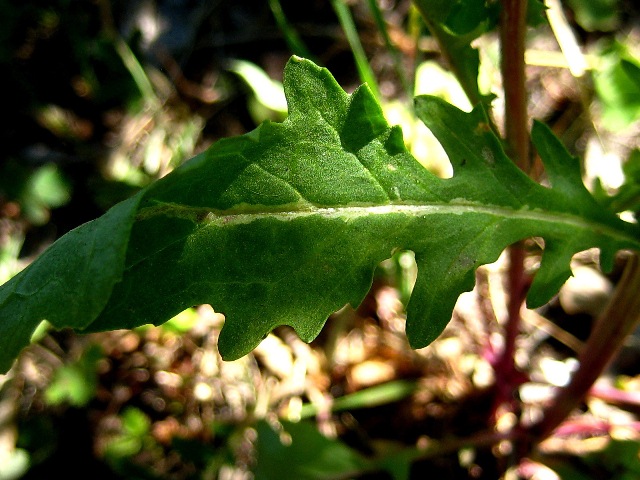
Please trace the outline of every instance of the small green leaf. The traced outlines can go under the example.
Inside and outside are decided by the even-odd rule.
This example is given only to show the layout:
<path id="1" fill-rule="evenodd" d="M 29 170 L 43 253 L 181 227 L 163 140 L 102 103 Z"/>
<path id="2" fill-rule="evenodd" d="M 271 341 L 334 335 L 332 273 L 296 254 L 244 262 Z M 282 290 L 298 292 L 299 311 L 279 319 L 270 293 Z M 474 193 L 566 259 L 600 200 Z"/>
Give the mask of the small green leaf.
<path id="1" fill-rule="evenodd" d="M 25 211 L 25 215 L 35 224 L 44 224 L 49 217 L 49 209 L 61 206 L 67 203 L 70 198 L 70 187 L 60 171 L 54 164 L 49 164 L 41 167 L 32 174 L 21 196 L 21 203 Z"/>
<path id="2" fill-rule="evenodd" d="M 353 393 L 348 394 L 342 397 L 335 398 L 331 405 L 331 411 L 335 412 L 347 410 L 352 410 L 360 408 L 371 408 L 377 406 L 399 401 L 409 396 L 415 392 L 416 388 L 415 382 L 404 380 L 397 380 L 366 388 Z M 314 402 L 302 405 L 300 413 L 300 418 L 306 418 L 317 414 L 319 407 Z"/>
<path id="3" fill-rule="evenodd" d="M 208 303 L 227 317 L 218 345 L 224 358 L 233 360 L 251 351 L 269 331 L 280 325 L 291 325 L 305 342 L 318 335 L 329 314 L 348 304 L 357 306 L 368 292 L 376 265 L 399 250 L 413 250 L 419 272 L 408 307 L 407 334 L 413 347 L 424 347 L 440 334 L 449 321 L 458 296 L 473 287 L 476 267 L 496 260 L 505 247 L 528 236 L 545 237 L 545 252 L 528 300 L 533 307 L 546 302 L 569 275 L 569 260 L 575 252 L 599 246 L 605 267 L 610 266 L 615 252 L 623 248 L 640 249 L 640 227 L 625 223 L 595 201 L 581 183 L 578 164 L 545 126 L 536 123 L 532 137 L 546 166 L 551 188 L 530 181 L 506 156 L 481 106 L 466 114 L 436 97 L 417 97 L 416 112 L 442 143 L 455 170 L 452 179 L 440 179 L 423 168 L 406 150 L 399 127 L 389 128 L 370 90 L 364 85 L 348 96 L 326 70 L 295 56 L 285 68 L 284 85 L 290 116 L 282 123 L 266 122 L 249 134 L 221 141 L 101 217 L 63 236 L 29 267 L 0 288 L 0 367 L 6 370 L 42 318 L 57 328 L 66 326 L 85 331 L 131 328 L 148 323 L 160 324 L 192 305 Z"/>
<path id="4" fill-rule="evenodd" d="M 144 437 L 149 431 L 151 423 L 147 415 L 137 408 L 129 407 L 124 410 L 122 414 L 122 425 L 124 434 L 134 437 Z"/>
<path id="5" fill-rule="evenodd" d="M 620 45 L 615 45 L 603 56 L 605 67 L 595 74 L 594 78 L 596 91 L 603 108 L 603 123 L 609 130 L 614 131 L 626 128 L 640 119 L 640 62 L 630 57 L 624 58 L 624 47 Z"/>
<path id="6" fill-rule="evenodd" d="M 109 462 L 116 465 L 128 457 L 135 455 L 143 448 L 146 439 L 149 433 L 151 422 L 147 415 L 136 407 L 128 407 L 123 410 L 121 417 L 122 424 L 120 433 L 116 436 L 110 439 L 105 446 L 105 456 Z"/>
<path id="7" fill-rule="evenodd" d="M 257 464 L 254 470 L 255 477 L 263 480 L 290 478 L 315 480 L 336 478 L 337 475 L 341 478 L 350 473 L 353 475 L 372 468 L 372 464 L 359 454 L 338 440 L 328 438 L 322 435 L 314 425 L 304 422 L 298 423 L 282 422 L 283 432 L 275 432 L 266 422 L 259 422 L 257 426 L 258 436 L 256 448 L 257 452 Z"/>
<path id="8" fill-rule="evenodd" d="M 45 392 L 45 398 L 47 402 L 52 405 L 57 405 L 67 401 L 70 405 L 78 407 L 84 406 L 92 400 L 96 393 L 98 382 L 97 367 L 97 363 L 103 356 L 102 349 L 96 345 L 92 345 L 84 352 L 80 359 L 76 361 L 58 368 L 55 372 L 52 380 Z"/>

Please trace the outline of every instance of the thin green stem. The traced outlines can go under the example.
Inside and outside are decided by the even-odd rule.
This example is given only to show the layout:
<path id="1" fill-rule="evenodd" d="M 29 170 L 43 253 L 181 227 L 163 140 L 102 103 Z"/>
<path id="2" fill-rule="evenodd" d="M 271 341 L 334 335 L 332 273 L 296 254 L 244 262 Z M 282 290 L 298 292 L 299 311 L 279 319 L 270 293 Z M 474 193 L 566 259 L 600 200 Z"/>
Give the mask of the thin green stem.
<path id="1" fill-rule="evenodd" d="M 134 54 L 124 40 L 118 35 L 114 33 L 113 40 L 115 48 L 123 63 L 131 75 L 136 85 L 146 102 L 158 107 L 161 103 L 155 93 L 155 91 L 144 69 Z"/>
<path id="2" fill-rule="evenodd" d="M 377 100 L 381 99 L 380 91 L 374 74 L 367 58 L 349 8 L 343 0 L 331 0 L 331 3 L 341 25 L 353 54 L 360 77 L 363 82 L 367 83 Z"/>
<path id="3" fill-rule="evenodd" d="M 114 25 L 110 2 L 106 0 L 99 0 L 98 4 L 100 8 L 102 25 L 103 30 L 113 43 L 116 51 L 134 81 L 144 100 L 155 108 L 159 108 L 162 103 L 156 94 L 153 86 L 143 67 L 138 60 L 127 44 L 120 35 Z"/>
<path id="4" fill-rule="evenodd" d="M 269 0 L 269 5 L 275 20 L 282 33 L 287 44 L 293 53 L 297 55 L 308 59 L 313 60 L 313 56 L 306 46 L 297 32 L 291 25 L 285 15 L 279 0 Z"/>

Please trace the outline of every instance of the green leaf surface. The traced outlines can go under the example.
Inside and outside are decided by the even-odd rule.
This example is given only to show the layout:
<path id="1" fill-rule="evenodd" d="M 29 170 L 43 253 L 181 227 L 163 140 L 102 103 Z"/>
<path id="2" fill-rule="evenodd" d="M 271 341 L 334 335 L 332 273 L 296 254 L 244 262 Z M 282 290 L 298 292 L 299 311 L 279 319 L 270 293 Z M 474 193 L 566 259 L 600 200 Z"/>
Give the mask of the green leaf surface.
<path id="1" fill-rule="evenodd" d="M 283 123 L 266 122 L 249 134 L 221 141 L 101 217 L 63 236 L 29 267 L 0 288 L 0 365 L 5 371 L 43 318 L 58 328 L 66 326 L 85 331 L 131 328 L 148 323 L 160 324 L 192 305 L 208 303 L 227 317 L 218 345 L 224 358 L 233 360 L 251 351 L 276 325 L 291 325 L 305 342 L 318 335 L 328 315 L 349 303 L 357 306 L 369 290 L 375 266 L 401 248 L 414 251 L 418 268 L 417 282 L 408 306 L 407 333 L 413 347 L 424 347 L 439 335 L 448 322 L 459 294 L 473 287 L 476 267 L 495 260 L 510 243 L 532 236 L 545 238 L 545 252 L 528 301 L 534 306 L 546 302 L 569 275 L 570 255 L 591 247 L 601 247 L 604 265 L 610 267 L 614 253 L 621 248 L 640 249 L 638 227 L 624 222 L 595 202 L 581 182 L 578 163 L 543 124 L 535 124 L 532 137 L 546 166 L 551 188 L 540 186 L 521 173 L 505 155 L 500 142 L 491 131 L 482 107 L 467 114 L 434 97 L 417 97 L 415 111 L 440 140 L 453 163 L 454 177 L 442 180 L 424 169 L 406 150 L 399 127 L 389 128 L 370 90 L 364 85 L 348 96 L 327 71 L 306 60 L 293 57 L 285 69 L 284 84 L 290 115 Z"/>

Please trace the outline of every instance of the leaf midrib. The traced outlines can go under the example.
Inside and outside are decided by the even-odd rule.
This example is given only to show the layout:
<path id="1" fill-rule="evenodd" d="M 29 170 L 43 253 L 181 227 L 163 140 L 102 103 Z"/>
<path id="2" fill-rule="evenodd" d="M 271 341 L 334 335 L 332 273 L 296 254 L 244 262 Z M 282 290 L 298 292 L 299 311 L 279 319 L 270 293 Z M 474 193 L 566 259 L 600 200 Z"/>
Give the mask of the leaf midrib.
<path id="1" fill-rule="evenodd" d="M 164 215 L 175 218 L 184 218 L 204 226 L 228 227 L 233 225 L 246 224 L 265 219 L 290 221 L 317 216 L 328 219 L 354 220 L 369 216 L 398 214 L 412 216 L 481 214 L 510 219 L 565 225 L 569 227 L 596 231 L 621 243 L 640 247 L 640 242 L 631 234 L 613 226 L 574 214 L 525 207 L 517 209 L 503 206 L 481 204 L 462 201 L 451 202 L 407 203 L 396 202 L 385 204 L 352 204 L 334 207 L 317 206 L 307 202 L 275 206 L 260 206 L 254 205 L 238 206 L 228 210 L 215 210 L 205 207 L 197 207 L 163 202 L 153 207 L 146 207 L 139 212 L 137 219 L 141 220 Z"/>

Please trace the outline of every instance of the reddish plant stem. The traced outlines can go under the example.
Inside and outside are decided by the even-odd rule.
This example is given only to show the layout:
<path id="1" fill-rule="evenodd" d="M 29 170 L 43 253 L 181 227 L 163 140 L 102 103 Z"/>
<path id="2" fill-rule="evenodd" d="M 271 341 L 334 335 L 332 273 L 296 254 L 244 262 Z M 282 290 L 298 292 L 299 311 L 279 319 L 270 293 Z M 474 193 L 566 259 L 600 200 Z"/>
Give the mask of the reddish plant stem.
<path id="1" fill-rule="evenodd" d="M 501 66 L 505 99 L 504 125 L 508 152 L 518 167 L 528 173 L 529 169 L 529 142 L 525 69 L 524 61 L 527 0 L 503 0 L 500 23 L 501 57 Z M 497 373 L 496 397 L 494 403 L 494 418 L 498 409 L 506 404 L 511 411 L 516 407 L 514 391 L 523 379 L 517 370 L 514 361 L 516 340 L 520 329 L 521 318 L 520 311 L 526 295 L 528 282 L 524 269 L 524 248 L 520 242 L 510 247 L 510 264 L 508 277 L 509 297 L 507 322 L 505 328 L 505 340 L 504 351 L 494 367 Z"/>
<path id="2" fill-rule="evenodd" d="M 602 372 L 616 355 L 626 338 L 640 322 L 640 297 L 637 293 L 640 288 L 640 262 L 634 254 L 630 259 L 615 294 L 606 310 L 597 321 L 596 325 L 579 357 L 580 366 L 569 384 L 561 390 L 546 411 L 542 421 L 527 428 L 519 429 L 523 436 L 516 431 L 514 437 L 524 440 L 516 447 L 516 455 L 521 456 L 530 451 L 531 447 L 548 437 L 570 414 L 579 405 Z M 503 0 L 501 23 L 502 72 L 505 96 L 505 131 L 508 150 L 512 158 L 523 171 L 530 173 L 528 125 L 524 62 L 524 41 L 526 25 L 526 1 L 514 0 Z M 506 327 L 504 352 L 495 369 L 498 373 L 496 405 L 516 405 L 510 388 L 516 388 L 518 376 L 514 362 L 515 343 L 520 327 L 520 309 L 527 290 L 527 281 L 523 266 L 524 252 L 520 243 L 511 247 L 509 279 L 510 298 L 508 308 L 509 317 Z"/>
<path id="3" fill-rule="evenodd" d="M 526 23 L 527 0 L 503 0 L 500 22 L 501 58 L 501 67 L 505 100 L 505 116 L 504 121 L 506 139 L 510 154 L 515 163 L 528 174 L 530 168 L 529 155 L 529 137 L 525 67 L 524 63 Z"/>
<path id="4" fill-rule="evenodd" d="M 570 414 L 582 401 L 596 380 L 620 350 L 626 337 L 640 324 L 640 296 L 638 292 L 640 288 L 640 261 L 637 255 L 633 253 L 628 260 L 622 277 L 617 287 L 614 295 L 607 307 L 597 320 L 584 348 L 579 356 L 580 367 L 575 373 L 570 383 L 560 391 L 546 411 L 542 420 L 527 429 L 527 434 L 532 444 L 538 443 L 550 435 Z"/>

